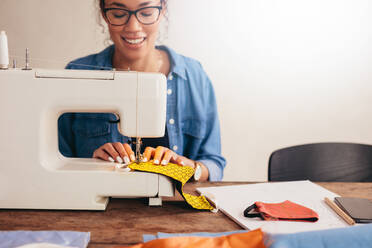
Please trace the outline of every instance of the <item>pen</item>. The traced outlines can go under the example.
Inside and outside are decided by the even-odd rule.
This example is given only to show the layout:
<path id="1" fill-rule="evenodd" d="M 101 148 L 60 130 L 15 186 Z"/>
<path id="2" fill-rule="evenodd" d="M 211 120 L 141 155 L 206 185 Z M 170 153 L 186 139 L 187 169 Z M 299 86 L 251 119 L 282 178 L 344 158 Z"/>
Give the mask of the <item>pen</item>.
<path id="1" fill-rule="evenodd" d="M 342 219 L 350 225 L 354 225 L 355 223 L 355 221 L 348 215 L 338 206 L 332 201 L 329 198 L 325 197 L 324 200 L 328 206 L 332 208 Z"/>

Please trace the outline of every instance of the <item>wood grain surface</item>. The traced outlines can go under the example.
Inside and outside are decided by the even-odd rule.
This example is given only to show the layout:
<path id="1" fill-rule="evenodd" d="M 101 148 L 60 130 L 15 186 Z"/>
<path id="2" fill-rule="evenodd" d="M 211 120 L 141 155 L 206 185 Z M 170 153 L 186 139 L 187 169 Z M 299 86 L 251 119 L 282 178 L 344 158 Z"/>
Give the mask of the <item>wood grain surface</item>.
<path id="1" fill-rule="evenodd" d="M 105 248 L 130 245 L 142 242 L 142 234 L 155 234 L 158 232 L 179 233 L 194 232 L 218 232 L 240 230 L 241 228 L 234 222 L 220 212 L 216 213 L 212 213 L 208 211 L 197 211 L 189 208 L 179 195 L 173 198 L 167 198 L 163 203 L 163 207 L 148 207 L 146 199 L 111 199 L 106 211 L 62 211 L 40 210 L 0 210 L 0 230 L 64 230 L 90 232 L 92 237 L 88 248 L 96 248 L 100 247 Z M 353 197 L 360 197 L 372 200 L 372 183 L 355 183 L 323 182 L 318 184 L 342 196 Z M 190 193 L 195 193 L 195 188 L 199 187 L 242 184 L 244 182 L 225 182 L 209 183 L 190 183 L 186 185 L 186 191 Z"/>

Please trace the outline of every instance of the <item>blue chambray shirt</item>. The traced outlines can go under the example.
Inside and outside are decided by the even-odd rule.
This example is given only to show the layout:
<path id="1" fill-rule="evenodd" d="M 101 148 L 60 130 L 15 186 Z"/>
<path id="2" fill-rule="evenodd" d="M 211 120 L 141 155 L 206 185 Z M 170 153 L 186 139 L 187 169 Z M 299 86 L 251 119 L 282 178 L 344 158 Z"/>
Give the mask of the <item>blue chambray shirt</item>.
<path id="1" fill-rule="evenodd" d="M 220 129 L 215 97 L 213 87 L 209 78 L 198 61 L 178 54 L 166 46 L 156 47 L 167 52 L 170 59 L 171 67 L 167 82 L 167 129 L 169 141 L 169 148 L 182 155 L 202 163 L 209 169 L 209 181 L 218 181 L 222 179 L 226 161 L 221 153 Z M 66 157 L 91 157 L 95 149 L 108 142 L 130 142 L 131 139 L 120 134 L 118 130 L 116 121 L 117 117 L 113 114 L 107 113 L 67 113 L 60 117 L 58 123 L 60 152 Z M 111 70 L 112 66 L 112 58 L 114 51 L 114 44 L 99 53 L 80 58 L 69 63 L 65 69 Z M 110 92 L 103 92 L 104 95 Z"/>

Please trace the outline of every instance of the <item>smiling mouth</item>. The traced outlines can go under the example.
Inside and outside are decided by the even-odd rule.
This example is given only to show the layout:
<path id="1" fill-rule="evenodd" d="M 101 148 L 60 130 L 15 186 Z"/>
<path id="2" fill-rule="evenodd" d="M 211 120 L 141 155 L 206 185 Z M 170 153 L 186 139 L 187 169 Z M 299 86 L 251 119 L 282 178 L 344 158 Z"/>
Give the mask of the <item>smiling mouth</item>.
<path id="1" fill-rule="evenodd" d="M 129 39 L 129 38 L 122 37 L 123 40 L 128 43 L 134 45 L 140 44 L 145 41 L 146 38 L 145 37 L 133 39 Z"/>

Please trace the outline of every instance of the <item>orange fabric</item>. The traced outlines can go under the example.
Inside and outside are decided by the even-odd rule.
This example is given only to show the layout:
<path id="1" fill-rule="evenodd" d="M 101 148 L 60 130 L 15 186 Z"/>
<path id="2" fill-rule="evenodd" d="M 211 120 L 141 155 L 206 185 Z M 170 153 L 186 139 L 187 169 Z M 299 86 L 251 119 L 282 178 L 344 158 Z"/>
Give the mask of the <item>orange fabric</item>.
<path id="1" fill-rule="evenodd" d="M 150 241 L 149 242 L 127 247 L 128 248 L 187 248 L 197 248 L 201 247 L 206 248 L 238 248 L 242 247 L 247 248 L 266 248 L 264 244 L 263 237 L 263 232 L 259 229 L 245 233 L 231 234 L 231 235 L 213 238 L 207 237 L 175 237 L 163 239 L 158 239 Z"/>
<path id="2" fill-rule="evenodd" d="M 305 221 L 316 222 L 319 218 L 317 213 L 311 209 L 287 200 L 281 203 L 271 203 L 255 202 L 256 207 L 258 212 L 262 214 L 262 217 L 266 220 L 286 220 L 301 221 Z"/>

